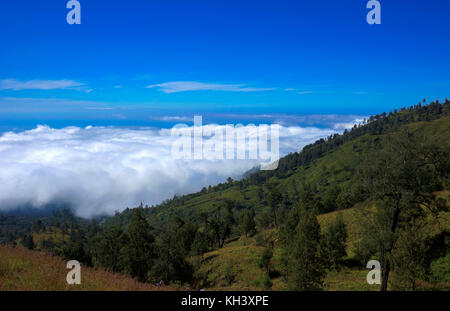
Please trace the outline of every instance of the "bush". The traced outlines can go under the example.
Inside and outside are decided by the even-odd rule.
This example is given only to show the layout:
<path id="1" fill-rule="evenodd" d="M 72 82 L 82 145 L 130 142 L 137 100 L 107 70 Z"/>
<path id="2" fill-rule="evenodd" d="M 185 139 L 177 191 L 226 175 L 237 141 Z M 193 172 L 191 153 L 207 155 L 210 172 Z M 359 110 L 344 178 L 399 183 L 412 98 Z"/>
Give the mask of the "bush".
<path id="1" fill-rule="evenodd" d="M 441 282 L 449 284 L 450 282 L 450 253 L 449 253 L 444 257 L 442 257 L 436 260 L 431 263 L 431 277 L 432 281 L 437 282 Z"/>
<path id="2" fill-rule="evenodd" d="M 205 271 L 201 271 L 199 270 L 195 272 L 194 277 L 194 284 L 195 288 L 200 289 L 208 287 L 211 285 L 208 273 Z"/>
<path id="3" fill-rule="evenodd" d="M 259 259 L 259 261 L 258 263 L 260 268 L 264 269 L 266 273 L 268 273 L 270 272 L 270 268 L 271 260 L 273 256 L 273 251 L 271 247 L 269 246 L 265 248 Z"/>
<path id="4" fill-rule="evenodd" d="M 255 244 L 256 246 L 260 246 L 261 247 L 266 245 L 267 240 L 265 236 L 262 232 L 261 232 L 257 234 L 255 238 Z"/>
<path id="5" fill-rule="evenodd" d="M 331 223 L 327 230 L 323 236 L 322 245 L 322 250 L 324 258 L 328 267 L 335 269 L 337 269 L 340 262 L 347 254 L 346 251 L 346 246 L 347 234 L 345 225 L 343 220 L 341 214 L 339 214 L 335 221 Z"/>
<path id="6" fill-rule="evenodd" d="M 260 282 L 261 287 L 262 287 L 266 290 L 270 290 L 272 288 L 273 284 L 268 273 L 264 273 Z"/>
<path id="7" fill-rule="evenodd" d="M 236 272 L 234 268 L 235 263 L 233 261 L 229 261 L 225 268 L 225 272 L 224 277 L 227 284 L 230 285 L 235 281 L 236 276 Z"/>

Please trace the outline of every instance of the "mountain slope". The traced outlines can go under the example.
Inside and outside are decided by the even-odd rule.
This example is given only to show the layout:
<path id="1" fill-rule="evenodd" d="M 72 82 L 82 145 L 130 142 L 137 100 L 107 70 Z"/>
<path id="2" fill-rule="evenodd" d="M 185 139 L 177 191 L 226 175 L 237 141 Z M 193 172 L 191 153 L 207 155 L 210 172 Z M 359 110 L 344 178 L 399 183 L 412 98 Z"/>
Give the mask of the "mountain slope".
<path id="1" fill-rule="evenodd" d="M 268 204 L 264 192 L 264 187 L 269 182 L 278 184 L 284 198 L 283 203 L 287 209 L 298 200 L 300 191 L 303 184 L 312 185 L 316 198 L 322 203 L 318 210 L 322 213 L 329 212 L 341 208 L 350 208 L 362 198 L 349 198 L 352 177 L 360 163 L 374 148 L 378 148 L 388 134 L 403 129 L 407 129 L 412 132 L 419 132 L 428 137 L 441 141 L 448 145 L 450 141 L 450 100 L 442 104 L 432 102 L 425 106 L 419 105 L 388 114 L 384 113 L 370 118 L 365 125 L 357 126 L 341 135 L 336 134 L 331 136 L 326 140 L 322 139 L 306 147 L 299 153 L 293 153 L 281 159 L 279 168 L 274 171 L 259 171 L 249 174 L 243 179 L 205 188 L 200 192 L 173 198 L 153 207 L 144 208 L 144 212 L 155 228 L 159 228 L 175 217 L 179 217 L 185 221 L 199 222 L 201 213 L 210 213 L 218 201 L 225 199 L 230 199 L 234 202 L 236 210 L 246 209 L 253 209 L 257 216 L 263 213 Z M 118 225 L 125 228 L 128 224 L 132 214 L 132 209 L 127 209 L 106 220 L 105 226 Z"/>
<path id="2" fill-rule="evenodd" d="M 18 290 L 33 291 L 52 291 L 81 290 L 122 291 L 126 290 L 145 291 L 152 291 L 164 289 L 169 290 L 169 287 L 163 288 L 150 284 L 139 283 L 128 276 L 110 273 L 104 270 L 84 267 L 81 267 L 81 285 L 68 285 L 66 281 L 66 276 L 69 271 L 66 267 L 67 262 L 58 257 L 53 256 L 43 252 L 31 251 L 21 247 L 13 247 L 0 245 L 0 291 Z"/>
<path id="3" fill-rule="evenodd" d="M 276 273 L 281 269 L 280 258 L 282 245 L 277 241 L 277 230 L 266 230 L 253 237 L 242 236 L 229 242 L 221 249 L 217 249 L 203 255 L 199 269 L 196 273 L 196 277 L 203 281 L 203 287 L 212 290 L 259 290 L 268 289 L 263 286 L 262 279 L 265 273 L 264 269 L 260 268 L 258 264 L 261 255 L 265 247 L 260 241 L 274 241 L 274 255 L 271 268 L 274 275 L 272 290 L 286 290 L 286 284 L 283 278 Z M 348 235 L 347 244 L 347 255 L 343 266 L 340 271 L 329 270 L 324 281 L 324 290 L 345 290 L 356 291 L 379 290 L 379 285 L 369 285 L 366 281 L 366 277 L 369 270 L 354 262 L 354 246 L 358 241 L 361 228 L 358 221 L 365 210 L 370 208 L 370 202 L 354 208 L 319 215 L 318 219 L 323 233 L 340 213 L 344 221 Z M 450 261 L 448 255 L 431 264 L 431 275 L 441 280 L 433 283 L 420 282 L 419 287 L 424 290 L 450 290 L 450 285 L 448 281 L 450 277 Z M 437 235 L 446 230 L 450 233 L 450 212 L 443 212 L 436 218 L 428 219 L 427 231 L 432 235 Z M 448 206 L 450 203 L 450 191 L 444 191 L 438 195 L 447 201 Z M 234 278 L 230 285 L 226 279 L 231 265 Z"/>
<path id="4" fill-rule="evenodd" d="M 360 226 L 361 220 L 367 218 L 374 207 L 369 191 L 360 185 L 360 164 L 371 166 L 366 160 L 375 150 L 386 148 L 386 142 L 392 138 L 403 137 L 403 132 L 417 133 L 450 149 L 450 102 L 446 100 L 445 104 L 420 105 L 397 112 L 374 117 L 368 122 L 341 135 L 333 135 L 307 146 L 299 153 L 293 153 L 280 160 L 280 167 L 274 171 L 258 171 L 247 174 L 243 179 L 205 188 L 200 192 L 170 199 L 157 206 L 126 210 L 108 219 L 100 226 L 95 222 L 79 221 L 68 213 L 56 214 L 53 218 L 34 223 L 29 234 L 14 241 L 30 248 L 45 249 L 66 259 L 77 258 L 86 264 L 126 273 L 131 271 L 130 258 L 134 258 L 133 250 L 146 245 L 142 243 L 129 247 L 130 237 L 151 241 L 155 237 L 155 243 L 151 243 L 156 250 L 149 269 L 144 271 L 146 280 L 152 282 L 162 279 L 168 282 L 184 282 L 196 288 L 219 289 L 260 289 L 264 288 L 285 289 L 285 284 L 281 274 L 286 275 L 280 268 L 280 254 L 287 240 L 283 240 L 277 235 L 279 224 L 284 229 L 298 202 L 306 202 L 308 209 L 318 211 L 321 230 L 326 230 L 338 212 L 342 214 L 348 235 L 346 247 L 347 257 L 338 265 L 342 271 L 328 271 L 323 288 L 329 290 L 370 290 L 365 281 L 364 258 L 357 256 L 355 245 L 360 244 L 362 233 Z M 431 283 L 424 284 L 424 288 L 443 288 L 438 282 L 448 279 L 449 257 L 439 251 L 438 261 L 433 263 Z M 441 239 L 436 249 L 443 250 L 447 245 L 446 239 L 450 229 L 449 213 L 440 214 L 442 220 L 436 227 L 433 219 L 426 223 L 429 233 Z M 258 264 L 263 248 L 273 244 L 274 255 L 271 271 L 263 272 Z M 450 206 L 448 195 L 448 178 L 443 175 L 443 179 L 426 190 L 435 192 L 444 198 L 444 206 Z M 241 236 L 245 223 L 245 214 L 249 220 L 255 218 L 257 235 L 251 237 Z M 8 264 L 6 270 L 7 280 L 13 279 Z M 146 223 L 145 218 L 152 224 L 153 228 Z"/>

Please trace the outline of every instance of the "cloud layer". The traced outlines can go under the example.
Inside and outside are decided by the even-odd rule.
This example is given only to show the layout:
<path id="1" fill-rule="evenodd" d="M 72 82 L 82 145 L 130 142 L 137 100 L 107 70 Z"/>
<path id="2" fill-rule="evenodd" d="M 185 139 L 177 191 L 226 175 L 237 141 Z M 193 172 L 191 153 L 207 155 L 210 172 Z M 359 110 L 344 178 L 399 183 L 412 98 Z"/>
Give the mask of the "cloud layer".
<path id="1" fill-rule="evenodd" d="M 148 128 L 135 129 L 111 127 L 69 127 L 61 129 L 54 129 L 47 126 L 39 126 L 32 130 L 16 133 L 8 132 L 0 136 L 0 209 L 6 210 L 29 204 L 35 207 L 42 207 L 50 203 L 71 203 L 79 216 L 86 217 L 105 214 L 112 215 L 114 211 L 136 206 L 141 200 L 147 204 L 156 204 L 176 194 L 183 194 L 199 190 L 204 186 L 224 181 L 229 176 L 236 177 L 258 164 L 258 160 L 185 160 L 172 158 L 171 148 L 177 137 L 172 137 L 169 130 Z M 313 127 L 280 127 L 280 155 L 298 150 L 306 144 L 328 135 L 336 131 L 331 129 L 321 129 Z"/>
<path id="2" fill-rule="evenodd" d="M 250 87 L 244 84 L 230 84 L 210 83 L 206 83 L 195 81 L 175 81 L 173 82 L 167 82 L 159 84 L 147 86 L 147 88 L 157 88 L 162 91 L 168 94 L 173 93 L 191 91 L 218 91 L 241 92 L 251 92 L 270 91 L 275 89 L 273 88 L 260 88 Z"/>
<path id="3" fill-rule="evenodd" d="M 44 90 L 67 89 L 79 89 L 84 86 L 84 84 L 76 81 L 70 80 L 37 80 L 21 81 L 14 79 L 5 79 L 0 81 L 0 90 L 12 90 L 16 91 L 25 90 Z"/>

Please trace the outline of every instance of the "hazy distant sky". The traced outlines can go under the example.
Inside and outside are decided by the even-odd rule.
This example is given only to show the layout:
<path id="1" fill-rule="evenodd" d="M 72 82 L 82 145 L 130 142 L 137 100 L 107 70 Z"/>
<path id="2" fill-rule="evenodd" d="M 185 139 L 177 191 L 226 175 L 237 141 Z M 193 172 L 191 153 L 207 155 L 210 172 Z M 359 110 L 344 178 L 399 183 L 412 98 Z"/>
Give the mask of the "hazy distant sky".
<path id="1" fill-rule="evenodd" d="M 432 99 L 449 97 L 450 92 L 449 25 L 450 0 L 381 0 L 382 25 L 367 25 L 366 20 L 366 0 L 263 1 L 167 0 L 81 0 L 82 25 L 66 24 L 66 0 L 1 0 L 0 5 L 0 121 L 12 127 L 16 124 L 54 123 L 60 127 L 81 121 L 131 125 L 149 122 L 155 117 L 175 116 L 185 118 L 195 115 L 240 113 L 253 114 L 348 114 L 367 115 L 415 104 L 422 98 Z"/>
<path id="2" fill-rule="evenodd" d="M 141 202 L 155 204 L 174 195 L 200 190 L 204 186 L 224 181 L 228 176 L 237 177 L 258 163 L 252 160 L 231 161 L 178 161 L 170 153 L 173 137 L 161 134 L 178 122 L 191 125 L 194 115 L 202 116 L 204 124 L 244 124 L 279 123 L 284 131 L 280 140 L 280 154 L 298 151 L 306 144 L 353 125 L 369 115 L 415 104 L 424 97 L 429 100 L 450 98 L 450 22 L 450 0 L 381 0 L 381 25 L 367 25 L 366 0 L 294 0 L 290 1 L 216 0 L 81 0 L 81 25 L 68 25 L 66 21 L 66 0 L 0 0 L 0 208 L 4 210 L 28 205 L 42 207 L 50 203 L 70 203 L 79 215 L 87 217 L 135 206 Z"/>

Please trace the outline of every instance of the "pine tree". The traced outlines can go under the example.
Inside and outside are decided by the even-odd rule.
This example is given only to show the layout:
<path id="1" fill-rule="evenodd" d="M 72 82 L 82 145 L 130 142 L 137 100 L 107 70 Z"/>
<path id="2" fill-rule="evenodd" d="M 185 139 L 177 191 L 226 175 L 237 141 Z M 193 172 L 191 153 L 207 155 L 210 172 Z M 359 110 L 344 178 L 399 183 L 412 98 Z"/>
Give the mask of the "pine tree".
<path id="1" fill-rule="evenodd" d="M 325 275 L 325 271 L 323 261 L 320 255 L 320 245 L 321 241 L 320 228 L 315 211 L 306 209 L 305 207 L 299 207 L 299 221 L 291 238 L 291 242 L 285 247 L 284 254 L 285 270 L 287 273 L 286 277 L 289 290 L 316 290 L 321 289 Z"/>
<path id="2" fill-rule="evenodd" d="M 273 218 L 273 223 L 276 228 L 278 228 L 279 222 L 278 216 L 281 203 L 283 199 L 281 193 L 276 185 L 271 183 L 268 183 L 266 187 L 268 192 L 268 199 L 272 220 Z"/>
<path id="3" fill-rule="evenodd" d="M 167 283 L 174 281 L 188 282 L 192 280 L 193 271 L 193 267 L 186 259 L 190 250 L 190 245 L 187 249 L 181 237 L 185 233 L 180 229 L 184 226 L 174 223 L 170 223 L 163 231 L 157 240 L 156 245 L 157 254 L 158 254 L 151 271 L 152 278 L 156 281 L 163 280 Z"/>
<path id="4" fill-rule="evenodd" d="M 107 229 L 95 238 L 95 244 L 96 260 L 98 264 L 110 271 L 117 272 L 121 272 L 125 270 L 126 266 L 124 255 L 124 247 L 128 244 L 129 240 L 128 236 L 119 226 L 114 226 Z"/>
<path id="5" fill-rule="evenodd" d="M 27 234 L 23 237 L 22 241 L 22 245 L 27 248 L 31 250 L 33 250 L 35 247 L 35 245 L 32 234 Z"/>
<path id="6" fill-rule="evenodd" d="M 151 232 L 152 228 L 142 214 L 142 208 L 135 208 L 128 231 L 129 239 L 129 243 L 126 251 L 128 263 L 128 268 L 131 275 L 138 278 L 138 280 L 143 282 L 148 279 L 148 273 L 151 269 L 155 255 L 155 244 L 154 246 L 155 239 Z"/>

